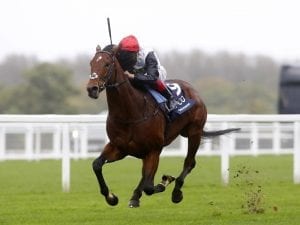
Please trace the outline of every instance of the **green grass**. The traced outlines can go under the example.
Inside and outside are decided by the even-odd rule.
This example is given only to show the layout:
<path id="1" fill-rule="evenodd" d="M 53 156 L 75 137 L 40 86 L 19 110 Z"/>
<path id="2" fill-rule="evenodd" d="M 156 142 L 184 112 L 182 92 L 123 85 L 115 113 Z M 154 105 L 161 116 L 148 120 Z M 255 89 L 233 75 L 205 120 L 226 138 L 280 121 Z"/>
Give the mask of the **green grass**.
<path id="1" fill-rule="evenodd" d="M 91 167 L 92 159 L 72 161 L 71 182 L 71 193 L 63 193 L 61 186 L 61 162 L 55 160 L 31 162 L 23 161 L 10 161 L 0 162 L 0 224 L 7 225 L 48 225 L 66 225 L 70 224 L 87 225 L 97 224 L 110 225 L 145 225 L 149 224 L 162 225 L 250 225 L 254 224 L 269 225 L 285 224 L 290 225 L 300 225 L 300 186 L 292 183 L 292 156 L 261 156 L 257 157 L 231 157 L 231 173 L 230 186 L 224 187 L 220 182 L 220 157 L 197 157 L 197 166 L 187 178 L 183 188 L 184 198 L 180 204 L 171 203 L 171 194 L 174 183 L 163 193 L 151 196 L 142 195 L 140 208 L 134 209 L 126 207 L 133 190 L 139 181 L 141 172 L 141 163 L 138 159 L 129 158 L 104 166 L 104 174 L 111 190 L 119 196 L 119 204 L 114 207 L 108 206 L 99 194 L 98 186 Z M 159 182 L 162 174 L 178 175 L 182 167 L 184 158 L 161 158 L 160 167 L 157 173 L 156 182 Z M 252 206 L 247 207 L 248 201 L 255 199 L 255 206 L 261 210 L 251 212 Z"/>

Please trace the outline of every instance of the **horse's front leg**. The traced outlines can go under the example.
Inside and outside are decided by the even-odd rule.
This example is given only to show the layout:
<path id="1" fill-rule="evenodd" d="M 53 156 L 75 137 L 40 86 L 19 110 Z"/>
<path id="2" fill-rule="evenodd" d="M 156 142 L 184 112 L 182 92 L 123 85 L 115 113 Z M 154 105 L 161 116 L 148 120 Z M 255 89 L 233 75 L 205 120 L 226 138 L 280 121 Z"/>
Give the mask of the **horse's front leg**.
<path id="1" fill-rule="evenodd" d="M 101 193 L 105 198 L 108 204 L 113 206 L 118 204 L 118 197 L 109 191 L 109 189 L 106 183 L 102 173 L 102 168 L 105 163 L 108 163 L 116 161 L 121 159 L 125 157 L 125 155 L 124 155 L 109 143 L 105 146 L 105 147 L 103 151 L 100 156 L 93 161 L 93 169 L 98 181 L 100 187 L 100 191 Z"/>
<path id="2" fill-rule="evenodd" d="M 142 177 L 137 187 L 134 191 L 132 196 L 129 202 L 129 207 L 133 208 L 135 207 L 139 207 L 140 200 L 139 200 L 142 195 L 143 190 L 147 195 L 151 195 L 155 193 L 154 184 L 154 177 L 158 168 L 160 151 L 154 151 L 150 153 L 143 159 Z"/>

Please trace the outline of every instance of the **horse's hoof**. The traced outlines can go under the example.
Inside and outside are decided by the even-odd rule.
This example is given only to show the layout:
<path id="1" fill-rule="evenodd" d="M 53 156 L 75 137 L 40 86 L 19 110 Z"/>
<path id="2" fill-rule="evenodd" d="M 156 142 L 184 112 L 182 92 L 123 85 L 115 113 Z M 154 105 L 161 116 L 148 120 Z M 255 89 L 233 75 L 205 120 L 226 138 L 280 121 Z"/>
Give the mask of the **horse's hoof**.
<path id="1" fill-rule="evenodd" d="M 172 193 L 172 202 L 174 203 L 178 203 L 182 201 L 183 197 L 182 191 L 179 189 L 174 189 Z"/>
<path id="2" fill-rule="evenodd" d="M 166 181 L 164 182 L 169 181 L 167 182 L 172 183 L 176 178 L 174 176 L 168 175 L 163 175 L 162 177 L 162 181 Z"/>
<path id="3" fill-rule="evenodd" d="M 131 208 L 136 208 L 140 206 L 139 201 L 140 200 L 130 200 L 129 205 L 127 205 Z"/>
<path id="4" fill-rule="evenodd" d="M 118 197 L 112 193 L 109 193 L 109 194 L 106 198 L 107 203 L 112 206 L 114 206 L 118 204 Z"/>

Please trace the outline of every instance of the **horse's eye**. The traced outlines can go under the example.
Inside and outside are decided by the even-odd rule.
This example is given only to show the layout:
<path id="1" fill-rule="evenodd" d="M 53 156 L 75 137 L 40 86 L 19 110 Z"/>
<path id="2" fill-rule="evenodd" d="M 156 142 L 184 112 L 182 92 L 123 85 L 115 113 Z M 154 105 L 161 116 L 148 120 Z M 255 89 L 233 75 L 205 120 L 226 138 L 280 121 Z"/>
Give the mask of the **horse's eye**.
<path id="1" fill-rule="evenodd" d="M 107 68 L 111 65 L 107 63 L 108 64 L 105 64 L 106 69 Z"/>

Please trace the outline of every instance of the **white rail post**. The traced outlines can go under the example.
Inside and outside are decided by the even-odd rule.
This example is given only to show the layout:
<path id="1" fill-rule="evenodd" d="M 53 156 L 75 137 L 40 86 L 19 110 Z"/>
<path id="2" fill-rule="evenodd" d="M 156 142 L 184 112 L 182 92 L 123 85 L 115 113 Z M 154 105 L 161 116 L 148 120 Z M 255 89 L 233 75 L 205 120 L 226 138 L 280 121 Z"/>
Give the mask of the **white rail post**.
<path id="1" fill-rule="evenodd" d="M 62 186 L 63 192 L 69 192 L 70 190 L 70 141 L 69 130 L 69 126 L 68 124 L 64 124 L 63 127 L 63 131 L 62 156 Z"/>
<path id="2" fill-rule="evenodd" d="M 293 166 L 294 183 L 296 184 L 300 184 L 300 122 L 294 122 L 294 147 Z"/>
<path id="3" fill-rule="evenodd" d="M 52 150 L 53 155 L 57 156 L 58 159 L 61 152 L 61 126 L 60 126 L 56 124 L 54 127 L 53 134 L 53 152 Z"/>
<path id="4" fill-rule="evenodd" d="M 77 126 L 76 125 L 72 131 L 72 137 L 73 147 L 74 159 L 78 160 L 80 156 L 79 140 L 79 137 L 80 131 L 79 131 Z"/>
<path id="5" fill-rule="evenodd" d="M 257 157 L 258 151 L 258 126 L 256 122 L 251 122 L 251 145 L 250 149 L 251 147 L 251 151 L 255 157 L 256 155 Z"/>
<path id="6" fill-rule="evenodd" d="M 279 122 L 273 122 L 273 130 L 274 128 L 273 133 L 273 152 L 278 155 L 280 154 L 280 139 L 281 141 L 280 136 L 280 126 Z"/>
<path id="7" fill-rule="evenodd" d="M 213 149 L 212 144 L 212 140 L 208 141 L 205 141 L 204 143 L 204 147 L 203 152 L 210 154 L 212 151 L 212 147 Z M 207 130 L 210 130 L 210 126 L 211 127 L 209 123 L 207 123 L 206 126 Z M 203 139 L 202 140 L 203 142 Z"/>
<path id="8" fill-rule="evenodd" d="M 28 160 L 33 160 L 35 156 L 33 150 L 33 127 L 31 125 L 27 125 L 26 127 L 25 140 L 25 152 Z"/>
<path id="9" fill-rule="evenodd" d="M 35 134 L 35 156 L 36 154 L 35 160 L 39 160 L 41 156 L 41 129 L 39 128 L 37 128 Z"/>
<path id="10" fill-rule="evenodd" d="M 226 185 L 229 183 L 229 162 L 230 158 L 229 153 L 230 144 L 228 140 L 230 138 L 225 135 L 221 135 L 223 136 L 220 136 L 220 141 L 221 159 L 221 176 L 222 182 L 225 186 Z M 228 127 L 226 122 L 223 122 L 222 125 L 222 129 L 226 129 Z"/>
<path id="11" fill-rule="evenodd" d="M 185 155 L 188 149 L 188 139 L 184 137 L 180 137 L 180 155 Z"/>
<path id="12" fill-rule="evenodd" d="M 81 155 L 83 158 L 87 158 L 88 154 L 88 137 L 87 133 L 88 131 L 86 126 L 81 126 L 80 131 L 80 149 Z"/>

